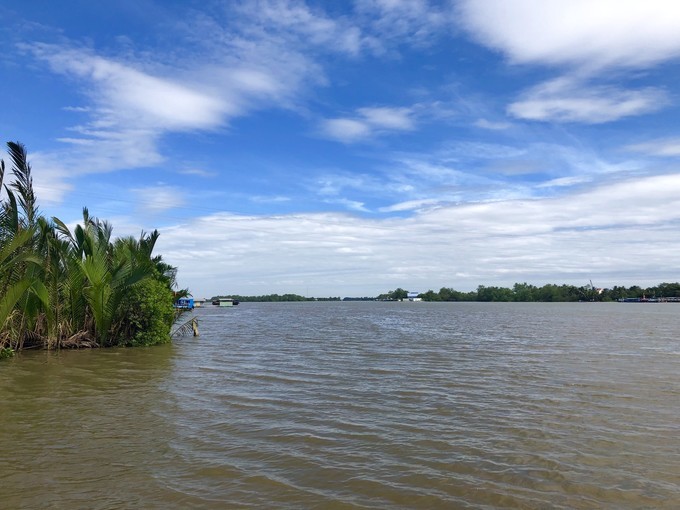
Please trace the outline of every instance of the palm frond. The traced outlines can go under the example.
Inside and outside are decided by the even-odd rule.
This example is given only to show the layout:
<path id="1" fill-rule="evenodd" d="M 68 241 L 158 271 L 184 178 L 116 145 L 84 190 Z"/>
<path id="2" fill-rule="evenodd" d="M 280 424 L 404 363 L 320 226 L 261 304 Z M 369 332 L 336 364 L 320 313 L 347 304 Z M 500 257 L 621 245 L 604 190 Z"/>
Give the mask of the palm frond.
<path id="1" fill-rule="evenodd" d="M 27 159 L 27 153 L 25 148 L 21 143 L 15 142 L 8 142 L 7 144 L 9 153 L 13 163 L 13 171 L 15 179 L 11 186 L 18 194 L 18 201 L 23 211 L 27 225 L 33 225 L 38 215 L 38 210 L 35 196 L 32 184 L 31 167 Z"/>

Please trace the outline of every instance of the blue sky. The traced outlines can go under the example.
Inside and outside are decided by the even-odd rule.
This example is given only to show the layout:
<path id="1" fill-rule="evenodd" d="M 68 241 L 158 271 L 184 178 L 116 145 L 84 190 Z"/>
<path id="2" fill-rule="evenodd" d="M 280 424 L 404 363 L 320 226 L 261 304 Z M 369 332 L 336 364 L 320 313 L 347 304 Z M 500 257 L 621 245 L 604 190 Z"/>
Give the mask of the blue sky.
<path id="1" fill-rule="evenodd" d="M 680 280 L 680 96 L 680 5 L 671 0 L 473 0 L 429 2 L 425 0 L 357 0 L 353 2 L 120 0 L 116 1 L 0 2 L 1 131 L 3 140 L 21 140 L 28 148 L 42 212 L 75 225 L 84 207 L 114 224 L 114 234 L 125 235 L 156 228 L 162 233 L 156 250 L 180 269 L 179 280 L 197 296 L 291 292 L 319 296 L 372 295 L 399 287 L 419 292 L 444 286 L 468 291 L 479 285 L 511 285 L 515 282 L 612 285 L 649 284 Z"/>

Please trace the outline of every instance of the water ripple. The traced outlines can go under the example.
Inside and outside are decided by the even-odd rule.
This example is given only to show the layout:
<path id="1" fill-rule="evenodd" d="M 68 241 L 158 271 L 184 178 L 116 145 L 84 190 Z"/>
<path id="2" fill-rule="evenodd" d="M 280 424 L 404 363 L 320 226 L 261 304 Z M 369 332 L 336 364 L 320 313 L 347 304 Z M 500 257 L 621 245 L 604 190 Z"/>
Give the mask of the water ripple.
<path id="1" fill-rule="evenodd" d="M 202 336 L 151 349 L 26 354 L 0 365 L 0 389 L 5 397 L 0 420 L 4 448 L 0 450 L 0 501 L 8 508 L 477 508 L 635 509 L 640 508 L 675 508 L 680 495 L 680 361 L 675 333 L 680 329 L 680 315 L 675 305 L 625 306 L 616 304 L 342 303 L 243 304 L 231 309 L 209 308 L 197 311 Z"/>

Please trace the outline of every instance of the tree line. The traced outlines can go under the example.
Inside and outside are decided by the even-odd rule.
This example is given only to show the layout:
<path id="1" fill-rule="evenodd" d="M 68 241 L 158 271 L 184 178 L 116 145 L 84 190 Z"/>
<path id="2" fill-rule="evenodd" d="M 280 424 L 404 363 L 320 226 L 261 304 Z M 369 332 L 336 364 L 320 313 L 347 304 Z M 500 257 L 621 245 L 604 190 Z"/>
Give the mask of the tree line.
<path id="1" fill-rule="evenodd" d="M 596 288 L 591 285 L 577 286 L 565 284 L 560 285 L 552 284 L 537 286 L 526 283 L 515 283 L 511 288 L 505 287 L 479 285 L 476 290 L 467 292 L 459 291 L 452 288 L 443 287 L 437 292 L 430 290 L 417 296 L 426 301 L 470 301 L 493 302 L 566 302 L 589 301 L 615 301 L 626 298 L 657 298 L 680 297 L 680 283 L 661 283 L 655 286 L 644 288 L 636 285 L 628 287 L 622 286 L 615 286 L 611 288 Z M 409 294 L 406 290 L 400 288 L 380 295 L 375 299 L 394 300 L 406 299 Z"/>
<path id="2" fill-rule="evenodd" d="M 213 301 L 222 298 L 231 298 L 239 301 L 240 302 L 288 302 L 311 301 L 340 301 L 341 297 L 331 297 L 323 298 L 307 297 L 295 294 L 288 293 L 281 295 L 277 294 L 259 295 L 249 296 L 233 295 L 215 296 L 210 299 Z"/>
<path id="3" fill-rule="evenodd" d="M 16 350 L 39 347 L 47 349 L 125 345 L 149 345 L 169 341 L 171 328 L 177 317 L 173 304 L 178 294 L 174 292 L 177 270 L 163 261 L 161 256 L 152 254 L 159 232 L 142 233 L 139 238 L 130 237 L 112 238 L 112 225 L 93 216 L 84 207 L 82 223 L 71 229 L 57 217 L 47 218 L 40 213 L 33 188 L 31 170 L 25 147 L 19 143 L 9 142 L 7 146 L 11 161 L 12 182 L 4 185 L 4 197 L 0 202 L 0 351 L 5 357 Z M 0 159 L 0 191 L 5 177 L 5 161 Z M 182 290 L 178 295 L 186 295 L 188 291 Z"/>

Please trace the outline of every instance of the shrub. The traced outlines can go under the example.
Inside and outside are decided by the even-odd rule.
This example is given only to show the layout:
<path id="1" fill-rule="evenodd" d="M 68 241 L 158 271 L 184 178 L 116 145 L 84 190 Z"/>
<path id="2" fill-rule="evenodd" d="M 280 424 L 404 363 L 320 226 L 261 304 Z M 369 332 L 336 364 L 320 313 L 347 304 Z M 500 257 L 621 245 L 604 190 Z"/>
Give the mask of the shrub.
<path id="1" fill-rule="evenodd" d="M 176 314 L 173 307 L 174 297 L 172 292 L 166 284 L 154 278 L 149 278 L 134 285 L 124 299 L 120 308 L 121 330 L 116 333 L 114 341 L 117 345 L 136 346 L 147 346 L 170 342 L 170 331 Z"/>

